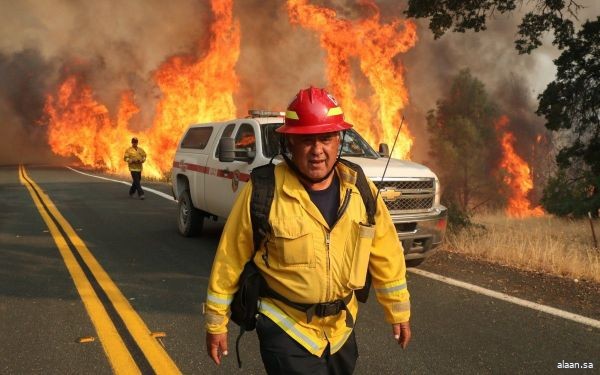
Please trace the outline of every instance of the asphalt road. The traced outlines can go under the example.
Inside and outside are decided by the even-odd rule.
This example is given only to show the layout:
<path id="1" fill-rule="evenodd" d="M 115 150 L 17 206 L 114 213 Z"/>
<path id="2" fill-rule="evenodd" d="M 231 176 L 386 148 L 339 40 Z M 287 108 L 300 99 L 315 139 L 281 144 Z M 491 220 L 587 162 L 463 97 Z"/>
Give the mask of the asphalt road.
<path id="1" fill-rule="evenodd" d="M 212 261 L 223 222 L 207 222 L 200 238 L 183 238 L 177 232 L 175 221 L 177 210 L 174 202 L 150 193 L 144 201 L 129 198 L 125 185 L 81 175 L 62 167 L 26 167 L 27 181 L 35 182 L 41 203 L 52 201 L 65 220 L 52 220 L 61 229 L 58 237 L 67 238 L 66 248 L 75 261 L 67 263 L 28 189 L 20 182 L 18 166 L 0 166 L 0 374 L 109 374 L 114 372 L 102 343 L 117 351 L 119 339 L 109 335 L 116 345 L 106 345 L 94 325 L 105 310 L 109 326 L 113 326 L 134 363 L 142 373 L 152 373 L 153 363 L 171 363 L 184 374 L 264 374 L 254 331 L 242 337 L 243 370 L 237 370 L 233 331 L 230 337 L 230 355 L 221 367 L 214 366 L 205 353 L 202 308 Z M 414 274 L 409 274 L 409 288 L 412 298 L 413 341 L 405 351 L 394 344 L 391 331 L 373 297 L 362 307 L 356 329 L 360 355 L 356 374 L 482 374 L 578 372 L 556 369 L 559 362 L 593 363 L 594 369 L 582 373 L 597 373 L 600 366 L 600 329 L 481 295 Z M 90 254 L 79 255 L 74 237 L 64 227 L 67 221 Z M 165 338 L 151 338 L 149 343 L 138 338 L 139 332 L 165 333 Z M 169 193 L 169 185 L 156 183 L 144 185 Z M 89 281 L 94 292 L 81 293 L 82 285 Z M 71 274 L 66 265 L 83 270 L 79 277 Z M 89 308 L 94 294 L 101 305 Z M 84 336 L 95 340 L 87 343 L 76 342 Z M 94 259 L 105 274 L 95 268 Z"/>

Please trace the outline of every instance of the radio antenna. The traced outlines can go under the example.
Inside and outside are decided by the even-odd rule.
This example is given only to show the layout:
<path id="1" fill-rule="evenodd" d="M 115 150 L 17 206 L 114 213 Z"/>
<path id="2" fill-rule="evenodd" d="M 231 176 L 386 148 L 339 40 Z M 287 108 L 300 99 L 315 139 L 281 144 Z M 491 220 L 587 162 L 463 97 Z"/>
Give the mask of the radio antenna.
<path id="1" fill-rule="evenodd" d="M 385 166 L 380 182 L 383 184 L 384 180 L 387 170 L 389 164 L 395 147 L 401 130 L 404 122 L 404 116 L 402 113 L 401 122 L 395 138 L 392 148 L 389 153 L 388 159 Z M 381 188 L 378 188 L 376 197 L 375 198 L 376 203 L 380 194 Z"/>

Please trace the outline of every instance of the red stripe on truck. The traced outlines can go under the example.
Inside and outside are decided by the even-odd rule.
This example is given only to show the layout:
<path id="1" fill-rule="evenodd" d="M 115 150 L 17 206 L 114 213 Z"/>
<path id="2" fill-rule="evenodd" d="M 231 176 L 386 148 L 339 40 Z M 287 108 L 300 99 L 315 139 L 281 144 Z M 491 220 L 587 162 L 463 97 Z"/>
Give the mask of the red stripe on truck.
<path id="1" fill-rule="evenodd" d="M 190 171 L 217 176 L 218 177 L 229 179 L 233 179 L 236 174 L 239 181 L 246 182 L 250 181 L 250 174 L 237 171 L 232 171 L 221 169 L 211 168 L 191 163 L 185 163 L 174 161 L 173 164 L 173 168 L 177 168 L 183 171 L 189 170 Z"/>

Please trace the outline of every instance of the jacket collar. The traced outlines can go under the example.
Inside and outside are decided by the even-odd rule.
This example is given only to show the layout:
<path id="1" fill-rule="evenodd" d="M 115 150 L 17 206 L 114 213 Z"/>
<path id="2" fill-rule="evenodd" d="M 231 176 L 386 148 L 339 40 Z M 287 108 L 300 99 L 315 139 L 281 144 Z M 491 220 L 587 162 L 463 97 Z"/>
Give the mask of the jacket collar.
<path id="1" fill-rule="evenodd" d="M 306 189 L 292 169 L 284 162 L 285 166 L 283 177 L 282 190 L 289 197 L 298 201 L 303 208 L 314 218 L 319 221 L 322 225 L 328 228 L 329 227 L 319 210 L 310 198 Z M 336 164 L 335 171 L 340 181 L 340 200 L 344 197 L 347 189 L 357 190 L 355 186 L 357 175 L 355 171 L 341 163 Z"/>

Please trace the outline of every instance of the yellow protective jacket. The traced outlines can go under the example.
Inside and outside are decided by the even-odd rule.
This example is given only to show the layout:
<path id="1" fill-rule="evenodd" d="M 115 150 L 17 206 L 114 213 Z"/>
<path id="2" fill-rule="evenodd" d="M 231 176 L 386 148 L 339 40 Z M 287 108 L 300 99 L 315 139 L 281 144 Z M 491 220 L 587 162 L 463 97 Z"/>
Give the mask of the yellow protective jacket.
<path id="1" fill-rule="evenodd" d="M 367 265 L 371 273 L 378 301 L 383 307 L 387 323 L 408 322 L 410 315 L 409 295 L 406 283 L 403 249 L 388 211 L 380 196 L 377 202 L 376 224 L 374 229 L 358 224 L 367 222 L 366 210 L 356 184 L 356 172 L 338 162 L 336 169 L 340 182 L 340 196 L 342 201 L 349 194 L 347 207 L 333 228 L 329 227 L 319 210 L 313 203 L 304 187 L 294 173 L 284 162 L 275 167 L 276 186 L 269 218 L 273 233 L 267 237 L 254 259 L 270 287 L 293 302 L 306 303 L 329 302 L 343 298 L 364 285 Z M 206 330 L 210 333 L 227 333 L 229 306 L 238 287 L 239 276 L 245 264 L 252 256 L 254 250 L 250 208 L 252 185 L 250 181 L 241 192 L 226 223 L 215 257 L 208 286 L 205 315 Z M 308 324 L 306 314 L 275 299 L 261 298 L 259 310 L 311 353 L 320 356 L 329 342 L 331 354 L 337 352 L 345 342 L 352 330 L 346 326 L 346 310 L 335 316 L 322 317 L 314 316 Z M 357 298 L 353 298 L 347 307 L 356 322 L 358 306 Z M 370 182 L 372 191 L 376 192 L 375 186 Z"/>
<path id="2" fill-rule="evenodd" d="M 128 163 L 129 171 L 142 171 L 143 167 L 143 163 L 145 162 L 146 158 L 146 154 L 144 150 L 140 147 L 135 148 L 130 146 L 125 152 L 124 157 L 124 161 Z"/>

